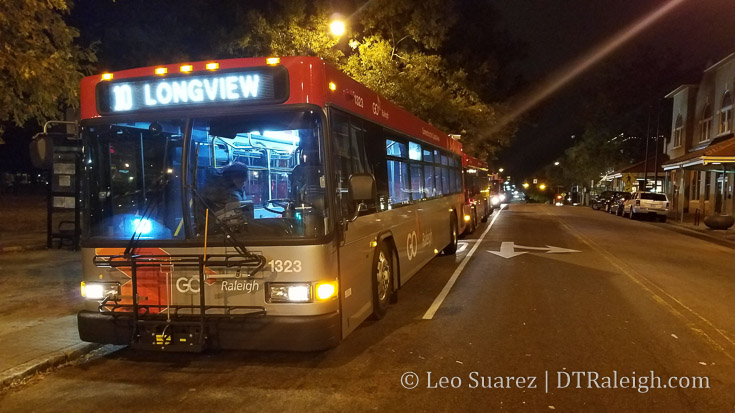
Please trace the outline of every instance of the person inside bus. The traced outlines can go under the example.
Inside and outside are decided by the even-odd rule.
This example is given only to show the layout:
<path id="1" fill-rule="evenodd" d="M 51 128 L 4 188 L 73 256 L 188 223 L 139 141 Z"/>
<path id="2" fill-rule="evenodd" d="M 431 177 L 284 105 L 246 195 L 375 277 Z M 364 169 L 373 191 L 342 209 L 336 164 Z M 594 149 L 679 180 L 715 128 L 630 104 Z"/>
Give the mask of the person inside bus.
<path id="1" fill-rule="evenodd" d="M 218 215 L 242 207 L 249 206 L 252 213 L 252 202 L 248 197 L 245 190 L 248 180 L 248 167 L 244 164 L 240 162 L 234 162 L 222 168 L 221 179 L 216 180 L 211 184 L 207 186 L 204 192 L 204 196 L 210 208 Z"/>
<path id="2" fill-rule="evenodd" d="M 292 196 L 297 204 L 303 203 L 306 204 L 311 204 L 322 197 L 320 195 L 322 191 L 320 180 L 322 173 L 320 166 L 318 164 L 318 155 L 311 151 L 307 151 L 300 148 L 300 162 L 292 171 L 291 179 L 292 187 Z"/>

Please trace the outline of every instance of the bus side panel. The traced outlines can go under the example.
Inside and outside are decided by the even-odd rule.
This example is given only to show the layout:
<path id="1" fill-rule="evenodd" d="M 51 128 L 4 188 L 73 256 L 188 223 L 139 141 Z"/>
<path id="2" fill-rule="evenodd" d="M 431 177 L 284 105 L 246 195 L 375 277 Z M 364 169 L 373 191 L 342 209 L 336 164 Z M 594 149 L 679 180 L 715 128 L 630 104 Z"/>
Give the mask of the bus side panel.
<path id="1" fill-rule="evenodd" d="M 376 248 L 371 246 L 371 242 L 375 241 L 380 229 L 386 227 L 385 223 L 381 222 L 384 218 L 383 214 L 371 214 L 360 218 L 349 224 L 344 234 L 344 240 L 339 251 L 340 290 L 342 303 L 342 332 L 343 338 L 359 326 L 373 311 L 372 296 L 373 270 L 372 266 Z"/>

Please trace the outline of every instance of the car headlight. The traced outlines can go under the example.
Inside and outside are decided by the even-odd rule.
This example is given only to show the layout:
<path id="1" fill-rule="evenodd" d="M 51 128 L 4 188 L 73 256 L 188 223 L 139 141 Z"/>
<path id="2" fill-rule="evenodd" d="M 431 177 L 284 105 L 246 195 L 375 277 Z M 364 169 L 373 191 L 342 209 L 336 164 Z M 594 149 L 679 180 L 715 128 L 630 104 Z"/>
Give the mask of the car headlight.
<path id="1" fill-rule="evenodd" d="M 90 300 L 101 300 L 105 299 L 113 301 L 118 301 L 120 298 L 120 284 L 116 282 L 81 282 L 81 296 Z"/>

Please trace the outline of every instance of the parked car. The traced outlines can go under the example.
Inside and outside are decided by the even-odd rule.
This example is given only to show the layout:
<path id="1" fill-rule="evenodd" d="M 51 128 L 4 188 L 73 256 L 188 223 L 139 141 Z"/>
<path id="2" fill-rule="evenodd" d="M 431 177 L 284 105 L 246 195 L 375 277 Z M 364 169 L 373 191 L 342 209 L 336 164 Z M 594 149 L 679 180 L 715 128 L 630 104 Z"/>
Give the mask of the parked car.
<path id="1" fill-rule="evenodd" d="M 619 216 L 623 216 L 623 208 L 624 202 L 632 197 L 632 194 L 627 192 L 619 192 L 608 204 L 608 212 L 615 215 Z"/>
<path id="2" fill-rule="evenodd" d="M 609 200 L 611 199 L 614 194 L 614 191 L 603 191 L 597 196 L 591 200 L 591 206 L 593 210 L 599 210 L 606 205 Z"/>
<path id="3" fill-rule="evenodd" d="M 649 192 L 637 192 L 629 199 L 625 201 L 624 200 L 623 213 L 631 219 L 634 219 L 639 216 L 644 215 L 657 218 L 662 222 L 666 222 L 669 204 L 666 194 Z"/>

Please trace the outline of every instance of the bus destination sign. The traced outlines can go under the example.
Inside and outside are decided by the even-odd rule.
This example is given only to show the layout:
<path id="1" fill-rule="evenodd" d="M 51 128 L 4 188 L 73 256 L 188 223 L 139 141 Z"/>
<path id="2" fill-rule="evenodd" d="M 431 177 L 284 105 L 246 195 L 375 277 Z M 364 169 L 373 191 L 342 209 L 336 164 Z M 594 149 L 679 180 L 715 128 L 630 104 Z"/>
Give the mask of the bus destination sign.
<path id="1" fill-rule="evenodd" d="M 237 103 L 278 103 L 286 100 L 288 93 L 287 79 L 284 71 L 262 68 L 258 70 L 253 70 L 185 76 L 170 78 L 151 78 L 124 80 L 117 82 L 103 82 L 98 85 L 97 93 L 100 113 L 111 114 L 134 112 L 189 106 L 204 106 Z"/>

